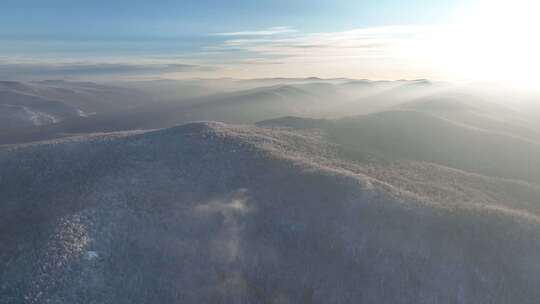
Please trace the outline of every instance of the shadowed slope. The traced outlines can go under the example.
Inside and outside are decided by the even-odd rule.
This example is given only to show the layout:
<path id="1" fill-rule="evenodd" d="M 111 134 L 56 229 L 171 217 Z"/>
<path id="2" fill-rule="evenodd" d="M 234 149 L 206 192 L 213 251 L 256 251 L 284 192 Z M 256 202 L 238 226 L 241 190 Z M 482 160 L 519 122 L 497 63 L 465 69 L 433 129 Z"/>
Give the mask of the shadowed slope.
<path id="1" fill-rule="evenodd" d="M 540 143 L 513 133 L 504 132 L 496 129 L 486 129 L 436 116 L 432 114 L 416 111 L 388 111 L 369 115 L 333 120 L 317 120 L 298 118 L 287 118 L 261 122 L 261 126 L 282 126 L 286 127 L 322 129 L 329 140 L 340 145 L 346 155 L 354 159 L 373 157 L 392 161 L 404 159 L 431 162 L 470 172 L 491 176 L 523 180 L 540 184 L 540 173 L 537 169 L 540 165 Z"/>
<path id="2" fill-rule="evenodd" d="M 91 115 L 98 113 L 109 113 L 126 110 L 136 105 L 149 101 L 149 97 L 137 90 L 80 82 L 52 81 L 31 82 L 25 83 L 9 81 L 0 81 L 0 134 L 8 132 L 2 129 L 11 129 L 9 132 L 16 132 L 26 127 L 47 125 L 57 123 L 72 118 Z"/>
<path id="3" fill-rule="evenodd" d="M 38 126 L 55 123 L 71 117 L 77 117 L 82 113 L 76 108 L 65 104 L 59 101 L 10 91 L 0 91 L 0 129 L 13 129 L 34 126 Z"/>

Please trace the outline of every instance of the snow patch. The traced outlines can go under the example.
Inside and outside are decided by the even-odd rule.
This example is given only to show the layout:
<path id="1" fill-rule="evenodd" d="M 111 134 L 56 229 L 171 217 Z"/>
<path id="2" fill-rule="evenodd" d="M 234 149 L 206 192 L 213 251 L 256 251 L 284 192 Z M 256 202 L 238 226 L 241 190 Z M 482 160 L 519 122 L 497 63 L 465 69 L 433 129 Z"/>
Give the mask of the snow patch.
<path id="1" fill-rule="evenodd" d="M 85 255 L 85 259 L 91 261 L 96 259 L 99 258 L 99 254 L 95 251 L 87 251 Z"/>

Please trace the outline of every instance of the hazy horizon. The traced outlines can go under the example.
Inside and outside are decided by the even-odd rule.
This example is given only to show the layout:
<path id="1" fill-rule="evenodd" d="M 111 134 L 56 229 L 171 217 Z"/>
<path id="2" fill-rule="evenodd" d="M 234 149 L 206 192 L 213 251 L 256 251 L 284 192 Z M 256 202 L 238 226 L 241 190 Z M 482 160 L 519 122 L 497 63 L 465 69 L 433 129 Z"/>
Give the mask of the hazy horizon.
<path id="1" fill-rule="evenodd" d="M 494 82 L 528 89 L 539 87 L 534 75 L 540 67 L 538 39 L 534 35 L 539 23 L 533 14 L 540 6 L 533 0 L 503 1 L 468 0 L 454 1 L 410 1 L 406 5 L 399 1 L 372 2 L 318 0 L 314 1 L 265 1 L 254 3 L 238 0 L 223 6 L 214 1 L 185 2 L 163 1 L 148 3 L 137 1 L 108 3 L 99 1 L 84 4 L 61 0 L 48 1 L 46 6 L 38 1 L 14 1 L 8 0 L 0 14 L 0 79 L 30 80 L 58 78 L 74 80 L 95 79 L 115 80 L 209 78 L 231 77 L 236 78 L 306 77 L 371 79 L 375 80 L 426 79 L 438 81 Z"/>

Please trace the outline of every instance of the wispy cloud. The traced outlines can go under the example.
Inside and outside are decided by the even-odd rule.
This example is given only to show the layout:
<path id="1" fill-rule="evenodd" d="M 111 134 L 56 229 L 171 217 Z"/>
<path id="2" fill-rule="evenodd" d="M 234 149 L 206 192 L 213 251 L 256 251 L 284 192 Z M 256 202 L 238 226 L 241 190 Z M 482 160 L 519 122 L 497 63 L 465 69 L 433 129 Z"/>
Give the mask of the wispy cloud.
<path id="1" fill-rule="evenodd" d="M 441 30 L 436 26 L 423 26 L 398 25 L 390 26 L 360 28 L 343 31 L 305 33 L 298 31 L 287 31 L 291 28 L 278 28 L 273 30 L 250 32 L 226 33 L 221 34 L 224 38 L 220 43 L 204 46 L 203 51 L 216 53 L 215 57 L 209 56 L 208 60 L 224 68 L 224 72 L 229 76 L 250 77 L 254 75 L 273 77 L 284 75 L 299 77 L 316 75 L 326 77 L 337 77 L 341 76 L 384 79 L 405 78 L 421 78 L 432 74 L 432 69 L 427 58 L 433 38 Z"/>
<path id="2" fill-rule="evenodd" d="M 281 36 L 259 37 L 245 37 L 226 40 L 223 44 L 212 49 L 228 50 L 232 49 L 247 52 L 264 58 L 269 57 L 292 58 L 305 61 L 322 60 L 334 60 L 340 58 L 384 58 L 396 56 L 403 49 L 413 41 L 421 39 L 427 33 L 428 29 L 424 27 L 412 26 L 395 26 L 391 27 L 366 28 L 337 32 L 329 32 L 305 34 L 298 34 L 286 37 Z"/>
<path id="3" fill-rule="evenodd" d="M 0 62 L 0 78 L 36 78 L 59 77 L 96 76 L 113 76 L 158 74 L 203 71 L 212 71 L 216 69 L 215 67 L 187 64 L 167 63 L 146 63 L 142 64 L 130 63 L 89 63 L 79 62 L 57 63 L 5 63 Z"/>
<path id="4" fill-rule="evenodd" d="M 255 31 L 244 31 L 232 32 L 218 33 L 214 35 L 221 36 L 270 36 L 283 34 L 294 33 L 298 31 L 286 26 L 279 26 L 277 27 L 273 27 L 268 29 Z"/>
<path id="5" fill-rule="evenodd" d="M 433 27 L 407 26 L 392 26 L 363 28 L 332 32 L 304 33 L 285 26 L 280 26 L 263 30 L 234 32 L 214 34 L 198 48 L 186 50 L 179 46 L 176 51 L 171 51 L 167 41 L 155 48 L 168 48 L 161 53 L 144 52 L 124 58 L 91 56 L 78 59 L 78 53 L 61 57 L 36 57 L 35 61 L 27 58 L 35 58 L 30 55 L 0 57 L 0 78 L 41 79 L 62 77 L 83 78 L 87 76 L 98 78 L 102 76 L 115 77 L 161 76 L 168 77 L 265 77 L 292 76 L 343 76 L 356 77 L 389 78 L 399 74 L 401 78 L 410 78 L 424 76 L 424 71 L 417 67 L 427 60 L 418 53 L 425 54 L 429 48 L 424 48 L 435 31 Z M 409 71 L 420 71 L 412 76 Z"/>

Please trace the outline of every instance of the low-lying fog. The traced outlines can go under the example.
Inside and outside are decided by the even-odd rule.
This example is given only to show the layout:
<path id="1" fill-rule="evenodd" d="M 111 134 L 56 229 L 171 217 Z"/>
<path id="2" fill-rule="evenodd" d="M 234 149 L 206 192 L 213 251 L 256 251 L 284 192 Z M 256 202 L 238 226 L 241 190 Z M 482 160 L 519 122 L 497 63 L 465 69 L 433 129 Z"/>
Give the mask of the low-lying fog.
<path id="1" fill-rule="evenodd" d="M 243 80 L 225 79 L 166 80 L 121 82 L 106 84 L 61 81 L 19 82 L 0 82 L 0 144 L 19 143 L 61 137 L 68 135 L 126 130 L 163 128 L 194 121 L 219 121 L 227 123 L 250 124 L 265 120 L 288 116 L 331 119 L 369 114 L 387 111 L 420 111 L 462 123 L 504 126 L 517 133 L 513 135 L 529 137 L 539 126 L 540 117 L 539 94 L 487 84 L 458 84 L 431 82 L 427 80 L 378 81 L 322 78 L 290 79 L 284 78 Z"/>

